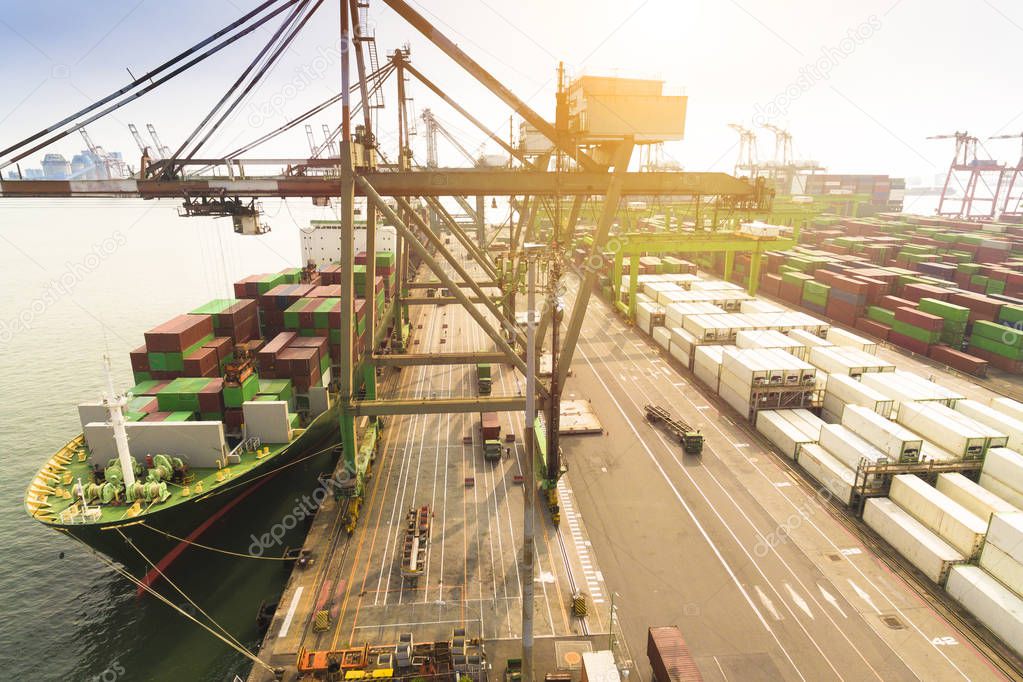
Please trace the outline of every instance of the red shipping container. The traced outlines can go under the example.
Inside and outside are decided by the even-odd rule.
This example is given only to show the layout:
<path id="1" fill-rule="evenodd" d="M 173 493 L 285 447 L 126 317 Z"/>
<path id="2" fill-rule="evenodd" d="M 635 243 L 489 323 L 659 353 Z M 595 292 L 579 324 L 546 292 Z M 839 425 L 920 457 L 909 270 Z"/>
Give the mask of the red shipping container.
<path id="1" fill-rule="evenodd" d="M 765 274 L 761 279 L 761 286 L 765 293 L 772 296 L 778 296 L 780 291 L 781 277 L 775 274 Z"/>
<path id="2" fill-rule="evenodd" d="M 825 314 L 829 317 L 842 322 L 848 325 L 853 325 L 860 311 L 860 307 L 854 304 L 849 303 L 830 297 L 825 309 Z"/>
<path id="3" fill-rule="evenodd" d="M 944 325 L 944 319 L 940 317 L 909 307 L 901 306 L 895 309 L 895 319 L 929 331 L 941 331 Z"/>
<path id="4" fill-rule="evenodd" d="M 888 340 L 891 329 L 888 325 L 875 321 L 865 317 L 859 317 L 854 324 L 855 328 L 866 333 L 875 338 L 882 340 Z"/>
<path id="5" fill-rule="evenodd" d="M 218 356 L 216 348 L 204 347 L 197 350 L 184 358 L 184 364 L 183 371 L 185 376 L 201 377 L 210 375 L 211 370 L 216 373 L 219 369 Z"/>
<path id="6" fill-rule="evenodd" d="M 213 334 L 212 319 L 209 315 L 196 315 L 184 314 L 174 318 L 145 333 L 146 346 L 149 352 L 180 352 L 201 341 L 203 337 Z"/>
<path id="7" fill-rule="evenodd" d="M 911 283 L 904 286 L 902 292 L 902 297 L 916 303 L 922 298 L 926 297 L 933 298 L 943 301 L 947 301 L 950 294 L 949 290 L 943 288 L 925 284 Z"/>
<path id="8" fill-rule="evenodd" d="M 167 417 L 171 415 L 171 412 L 151 412 L 146 415 L 141 421 L 146 422 L 158 422 L 165 421 Z"/>
<path id="9" fill-rule="evenodd" d="M 146 345 L 144 345 L 130 352 L 130 362 L 132 370 L 137 371 L 149 371 L 150 368 Z"/>
<path id="10" fill-rule="evenodd" d="M 982 295 L 966 292 L 952 292 L 949 298 L 949 302 L 966 307 L 970 309 L 969 321 L 974 322 L 978 320 L 995 321 L 1002 306 L 1001 302 Z"/>
<path id="11" fill-rule="evenodd" d="M 293 376 L 308 376 L 314 369 L 318 369 L 318 350 L 314 348 L 299 348 L 292 345 L 277 354 L 276 365 L 278 372 L 283 372 L 286 366 L 289 374 Z"/>
<path id="12" fill-rule="evenodd" d="M 240 408 L 227 408 L 224 412 L 224 423 L 228 430 L 235 431 L 241 429 L 243 422 L 243 410 Z"/>
<path id="13" fill-rule="evenodd" d="M 970 345 L 968 349 L 969 354 L 979 357 L 988 361 L 990 365 L 1007 372 L 1019 374 L 1023 372 L 1023 362 L 1002 356 L 998 354 Z"/>
<path id="14" fill-rule="evenodd" d="M 930 347 L 930 345 L 926 343 L 910 337 L 891 331 L 888 338 L 889 341 L 920 355 L 927 355 Z"/>
<path id="15" fill-rule="evenodd" d="M 879 306 L 892 311 L 895 311 L 898 307 L 903 306 L 911 308 L 915 308 L 916 302 L 890 295 L 887 295 L 880 298 L 877 304 Z"/>
<path id="16" fill-rule="evenodd" d="M 324 298 L 331 297 L 340 298 L 341 294 L 341 287 L 339 283 L 335 285 L 323 285 L 315 287 L 309 292 L 308 296 L 315 298 Z"/>
<path id="17" fill-rule="evenodd" d="M 279 333 L 269 342 L 257 352 L 257 358 L 260 374 L 263 375 L 268 371 L 274 371 L 275 367 L 276 356 L 282 351 L 297 337 L 297 333 L 289 331 Z"/>
<path id="18" fill-rule="evenodd" d="M 978 377 L 986 377 L 988 361 L 973 355 L 967 354 L 945 345 L 933 345 L 930 352 L 931 358 L 956 369 Z"/>
<path id="19" fill-rule="evenodd" d="M 198 393 L 198 397 L 200 412 L 205 412 L 209 413 L 216 412 L 222 412 L 224 408 L 223 399 L 223 379 L 216 378 L 212 380 L 207 386 Z"/>

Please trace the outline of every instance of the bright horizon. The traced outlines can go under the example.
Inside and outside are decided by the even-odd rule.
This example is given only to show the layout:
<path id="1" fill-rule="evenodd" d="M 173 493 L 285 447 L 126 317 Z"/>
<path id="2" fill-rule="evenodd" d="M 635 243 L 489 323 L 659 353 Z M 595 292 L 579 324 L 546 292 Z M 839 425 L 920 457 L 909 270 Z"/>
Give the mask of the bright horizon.
<path id="1" fill-rule="evenodd" d="M 465 4 L 441 0 L 410 4 L 543 116 L 553 119 L 556 66 L 563 60 L 571 75 L 592 74 L 658 78 L 689 96 L 685 141 L 666 145 L 667 155 L 691 171 L 731 171 L 738 153 L 737 136 L 726 124 L 774 123 L 792 132 L 796 159 L 816 159 L 832 173 L 885 173 L 926 183 L 945 171 L 952 152 L 952 142 L 925 140 L 926 136 L 966 130 L 979 137 L 990 156 L 1014 164 L 1021 149 L 1017 140 L 986 141 L 987 136 L 1023 131 L 1023 76 L 1009 68 L 1023 32 L 1023 8 L 998 0 L 968 3 L 951 0 L 874 0 L 841 6 L 796 4 L 774 0 L 685 4 L 663 0 L 499 4 L 494 0 Z M 6 46 L 0 77 L 6 95 L 0 103 L 0 143 L 11 144 L 130 82 L 127 69 L 137 76 L 257 6 L 253 1 L 211 5 L 189 0 L 172 5 L 141 1 L 93 6 L 61 0 L 31 5 L 1 0 L 0 38 Z M 207 147 L 211 153 L 222 153 L 275 128 L 339 90 L 337 5 L 323 6 L 291 49 Z M 267 27 L 138 101 L 87 127 L 95 142 L 137 166 L 139 153 L 126 125 L 154 123 L 164 142 L 173 148 L 196 125 L 273 31 Z M 408 42 L 413 63 L 498 133 L 507 134 L 509 110 L 386 6 L 374 2 L 369 10 L 381 58 Z M 485 137 L 418 83 L 409 85 L 416 114 L 428 107 L 475 153 Z M 309 147 L 301 125 L 258 149 L 259 156 L 305 156 Z M 394 150 L 394 77 L 384 95 L 388 105 L 377 128 L 386 150 Z M 70 157 L 85 147 L 75 134 L 46 149 Z M 768 130 L 757 130 L 760 160 L 773 157 L 774 137 Z M 310 120 L 319 140 L 322 124 L 337 125 L 339 105 Z M 463 165 L 462 157 L 443 140 L 440 147 L 441 165 Z M 426 159 L 422 134 L 412 140 L 417 159 Z M 21 164 L 38 168 L 43 151 Z M 490 142 L 487 153 L 501 151 Z"/>

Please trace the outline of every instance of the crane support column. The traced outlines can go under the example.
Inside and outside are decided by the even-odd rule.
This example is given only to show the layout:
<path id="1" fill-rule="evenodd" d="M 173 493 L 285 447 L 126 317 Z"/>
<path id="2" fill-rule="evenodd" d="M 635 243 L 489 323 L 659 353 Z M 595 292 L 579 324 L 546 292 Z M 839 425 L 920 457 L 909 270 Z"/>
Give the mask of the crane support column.
<path id="1" fill-rule="evenodd" d="M 634 145 L 633 138 L 626 138 L 616 151 L 614 157 L 614 171 L 606 194 L 600 219 L 598 223 L 590 256 L 600 256 L 606 243 L 611 225 L 616 215 L 622 192 L 622 187 Z M 573 357 L 592 289 L 597 279 L 596 269 L 587 267 L 578 291 L 566 332 L 558 372 L 558 384 L 564 386 Z"/>
<path id="2" fill-rule="evenodd" d="M 755 296 L 758 291 L 761 267 L 761 245 L 758 240 L 756 249 L 751 255 L 747 291 L 751 296 Z"/>
<path id="3" fill-rule="evenodd" d="M 638 275 L 639 271 L 638 256 L 630 256 L 629 287 L 628 293 L 629 297 L 628 308 L 628 317 L 631 322 L 635 322 L 636 316 L 637 303 Z"/>
<path id="4" fill-rule="evenodd" d="M 357 476 L 355 459 L 356 455 L 355 416 L 352 409 L 353 387 L 353 337 L 354 317 L 353 313 L 354 227 L 354 188 L 355 172 L 352 159 L 350 112 L 350 77 L 349 68 L 350 22 L 348 2 L 341 2 L 341 38 L 344 49 L 341 58 L 342 96 L 342 137 L 340 148 L 341 185 L 340 189 L 341 235 L 340 255 L 341 275 L 341 322 L 340 347 L 341 351 L 339 384 L 340 390 L 340 434 L 346 468 L 349 475 Z"/>
<path id="5" fill-rule="evenodd" d="M 364 294 L 366 310 L 365 314 L 366 320 L 363 354 L 364 359 L 363 368 L 363 384 L 365 388 L 365 400 L 376 400 L 376 367 L 372 361 L 372 357 L 376 350 L 375 339 L 376 335 L 377 317 L 375 282 L 376 276 L 376 234 L 377 212 L 375 207 L 367 205 L 366 256 L 366 278 Z"/>
<path id="6" fill-rule="evenodd" d="M 730 281 L 734 268 L 735 252 L 730 250 L 724 253 L 723 279 L 726 281 Z"/>

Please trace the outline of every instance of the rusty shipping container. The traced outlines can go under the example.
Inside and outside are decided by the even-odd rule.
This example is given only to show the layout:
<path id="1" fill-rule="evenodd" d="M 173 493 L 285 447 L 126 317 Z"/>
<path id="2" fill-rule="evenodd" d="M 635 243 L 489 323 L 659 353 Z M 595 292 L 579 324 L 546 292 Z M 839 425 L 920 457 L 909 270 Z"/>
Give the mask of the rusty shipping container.
<path id="1" fill-rule="evenodd" d="M 647 653 L 653 672 L 654 682 L 702 682 L 703 678 L 677 626 L 660 626 L 648 628 L 648 638 Z"/>

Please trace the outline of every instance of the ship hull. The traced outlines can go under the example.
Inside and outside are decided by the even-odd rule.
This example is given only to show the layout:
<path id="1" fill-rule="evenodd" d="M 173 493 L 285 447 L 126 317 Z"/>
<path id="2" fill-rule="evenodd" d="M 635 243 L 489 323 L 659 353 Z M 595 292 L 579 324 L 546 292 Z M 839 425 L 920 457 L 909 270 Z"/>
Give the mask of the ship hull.
<path id="1" fill-rule="evenodd" d="M 334 472 L 340 452 L 337 411 L 333 408 L 315 419 L 309 428 L 263 466 L 255 468 L 224 485 L 186 502 L 113 523 L 81 524 L 46 524 L 59 531 L 66 533 L 123 566 L 136 577 L 152 582 L 178 558 L 200 552 L 219 551 L 244 555 L 281 556 L 284 549 L 277 541 L 278 535 L 271 526 L 294 527 L 294 516 L 304 516 L 309 504 L 329 492 L 316 492 L 324 487 L 319 478 L 321 474 Z M 281 499 L 293 497 L 304 503 L 299 513 L 284 512 L 289 519 L 268 519 L 265 510 L 271 505 L 276 509 Z M 217 543 L 204 542 L 204 537 L 216 536 Z M 196 547 L 195 543 L 217 547 L 213 550 Z"/>

